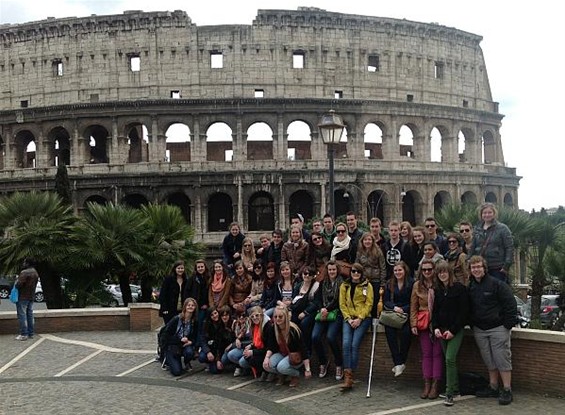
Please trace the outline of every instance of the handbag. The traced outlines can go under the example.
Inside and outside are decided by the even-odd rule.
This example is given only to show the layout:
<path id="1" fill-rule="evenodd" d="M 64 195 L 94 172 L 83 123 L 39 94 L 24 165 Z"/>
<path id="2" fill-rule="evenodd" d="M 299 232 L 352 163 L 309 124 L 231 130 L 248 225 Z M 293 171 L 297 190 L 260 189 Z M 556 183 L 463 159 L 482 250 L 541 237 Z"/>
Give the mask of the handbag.
<path id="1" fill-rule="evenodd" d="M 384 325 L 392 328 L 399 329 L 407 322 L 408 318 L 407 314 L 403 313 L 399 313 L 392 310 L 383 310 L 380 315 L 379 322 Z"/>
<path id="2" fill-rule="evenodd" d="M 302 362 L 302 356 L 300 352 L 289 352 L 289 362 L 291 366 L 299 366 Z"/>
<path id="3" fill-rule="evenodd" d="M 428 329 L 429 328 L 430 320 L 430 315 L 429 310 L 419 310 L 417 314 L 417 329 L 420 331 L 424 331 Z"/>
<path id="4" fill-rule="evenodd" d="M 315 321 L 321 321 L 332 322 L 336 320 L 337 318 L 337 314 L 338 310 L 336 309 L 333 310 L 328 312 L 328 313 L 325 319 L 322 319 L 321 311 L 318 312 L 315 317 Z"/>
<path id="5" fill-rule="evenodd" d="M 15 304 L 16 303 L 18 303 L 19 299 L 19 290 L 15 284 L 14 284 L 9 297 L 11 302 Z"/>

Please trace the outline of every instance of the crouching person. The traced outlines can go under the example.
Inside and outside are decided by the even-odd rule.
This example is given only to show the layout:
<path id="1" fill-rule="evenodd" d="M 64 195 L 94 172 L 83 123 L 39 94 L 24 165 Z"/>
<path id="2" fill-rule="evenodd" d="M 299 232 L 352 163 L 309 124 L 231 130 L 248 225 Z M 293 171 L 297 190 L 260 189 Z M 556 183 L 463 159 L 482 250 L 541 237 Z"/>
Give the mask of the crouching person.
<path id="1" fill-rule="evenodd" d="M 249 332 L 250 334 L 251 343 L 243 349 L 243 354 L 238 363 L 241 368 L 245 370 L 250 368 L 253 373 L 254 377 L 258 377 L 262 371 L 261 380 L 264 381 L 267 379 L 267 372 L 263 371 L 262 364 L 264 360 L 266 353 L 265 337 L 266 331 L 266 326 L 270 324 L 270 319 L 263 313 L 263 309 L 259 306 L 252 306 L 248 311 L 250 322 Z"/>
<path id="2" fill-rule="evenodd" d="M 298 385 L 299 373 L 300 366 L 304 365 L 306 371 L 310 372 L 310 363 L 309 359 L 305 359 L 305 347 L 301 332 L 298 326 L 290 321 L 290 315 L 286 306 L 280 304 L 275 309 L 273 314 L 274 324 L 266 326 L 266 353 L 263 362 L 263 369 L 267 372 L 279 375 L 277 385 L 284 385 L 286 376 L 290 377 L 289 387 L 295 387 Z"/>
<path id="3" fill-rule="evenodd" d="M 165 359 L 171 373 L 175 376 L 179 376 L 183 370 L 183 358 L 185 367 L 190 367 L 190 361 L 194 359 L 197 345 L 198 333 L 197 334 L 198 324 L 197 318 L 198 312 L 198 305 L 195 299 L 188 298 L 184 301 L 181 313 L 173 317 L 167 324 L 165 331 L 167 337 L 166 346 Z"/>

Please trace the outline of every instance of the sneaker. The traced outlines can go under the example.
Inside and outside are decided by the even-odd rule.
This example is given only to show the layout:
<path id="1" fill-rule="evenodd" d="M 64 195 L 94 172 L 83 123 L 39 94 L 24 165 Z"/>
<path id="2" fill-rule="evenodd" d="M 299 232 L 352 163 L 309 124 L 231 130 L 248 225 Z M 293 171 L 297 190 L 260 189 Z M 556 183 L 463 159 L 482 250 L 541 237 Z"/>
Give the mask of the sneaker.
<path id="1" fill-rule="evenodd" d="M 402 364 L 395 367 L 395 371 L 394 373 L 395 377 L 397 377 L 401 375 L 404 371 L 406 366 L 404 365 L 406 364 Z"/>
<path id="2" fill-rule="evenodd" d="M 242 376 L 242 369 L 238 367 L 238 368 L 235 369 L 234 373 L 234 377 L 238 377 Z"/>
<path id="3" fill-rule="evenodd" d="M 508 389 L 504 388 L 500 390 L 499 398 L 499 404 L 502 405 L 508 405 L 512 402 L 513 398 L 513 395 L 511 389 Z"/>
<path id="4" fill-rule="evenodd" d="M 24 341 L 28 340 L 28 337 L 25 335 L 17 335 L 15 339 L 19 341 Z"/>
<path id="5" fill-rule="evenodd" d="M 336 366 L 336 370 L 335 379 L 338 380 L 338 381 L 343 379 L 343 368 L 340 366 Z"/>
<path id="6" fill-rule="evenodd" d="M 395 365 L 392 369 L 391 371 L 394 373 L 396 373 L 398 365 Z"/>
<path id="7" fill-rule="evenodd" d="M 489 385 L 486 388 L 479 390 L 475 393 L 476 397 L 481 398 L 497 398 L 499 397 L 499 393 L 498 389 L 496 389 Z"/>
<path id="8" fill-rule="evenodd" d="M 325 365 L 320 365 L 319 370 L 319 378 L 324 378 L 327 374 L 327 366 Z"/>
<path id="9" fill-rule="evenodd" d="M 260 382 L 266 382 L 268 379 L 269 373 L 265 371 L 264 370 L 261 374 L 260 378 Z"/>
<path id="10" fill-rule="evenodd" d="M 453 394 L 451 395 L 455 400 L 455 398 L 459 398 L 461 396 L 459 392 L 453 392 Z M 439 394 L 439 398 L 444 399 L 448 396 L 446 392 L 444 392 Z"/>
<path id="11" fill-rule="evenodd" d="M 445 397 L 444 404 L 446 406 L 453 406 L 454 404 L 454 399 L 452 395 L 448 395 Z"/>

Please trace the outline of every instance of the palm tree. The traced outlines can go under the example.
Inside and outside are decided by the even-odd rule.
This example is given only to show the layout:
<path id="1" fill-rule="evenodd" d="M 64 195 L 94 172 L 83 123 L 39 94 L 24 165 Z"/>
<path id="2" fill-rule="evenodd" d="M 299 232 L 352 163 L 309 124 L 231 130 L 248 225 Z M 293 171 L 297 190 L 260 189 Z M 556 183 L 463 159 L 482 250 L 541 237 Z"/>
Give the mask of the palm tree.
<path id="1" fill-rule="evenodd" d="M 458 225 L 461 221 L 467 221 L 472 224 L 477 221 L 476 206 L 474 205 L 452 203 L 445 206 L 439 211 L 435 213 L 435 219 L 440 228 L 446 233 L 450 232 L 457 231 Z"/>
<path id="2" fill-rule="evenodd" d="M 37 263 L 36 267 L 40 277 L 48 308 L 62 308 L 63 304 L 60 276 L 57 270 L 60 264 L 65 262 L 69 254 L 72 243 L 71 235 L 76 221 L 71 207 L 64 205 L 58 195 L 48 192 L 40 192 L 22 193 L 18 192 L 0 201 L 0 227 L 5 232 L 0 244 L 0 259 L 6 272 L 18 273 L 25 258 L 34 258 Z"/>

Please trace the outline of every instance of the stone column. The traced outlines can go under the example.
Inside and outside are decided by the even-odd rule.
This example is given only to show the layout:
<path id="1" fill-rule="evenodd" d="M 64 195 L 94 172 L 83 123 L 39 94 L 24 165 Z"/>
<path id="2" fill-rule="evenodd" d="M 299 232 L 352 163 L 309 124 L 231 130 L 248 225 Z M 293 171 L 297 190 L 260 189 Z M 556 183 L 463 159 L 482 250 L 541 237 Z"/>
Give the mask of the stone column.
<path id="1" fill-rule="evenodd" d="M 237 193 L 238 191 L 237 198 L 237 216 L 236 214 L 237 219 L 236 219 L 238 223 L 243 224 L 243 185 L 241 176 L 238 175 L 236 181 L 237 179 Z"/>
<path id="2" fill-rule="evenodd" d="M 282 161 L 287 161 L 288 147 L 287 140 L 288 136 L 285 133 L 284 129 L 284 125 L 283 114 L 279 113 L 277 116 L 277 147 L 275 160 Z"/>
<path id="3" fill-rule="evenodd" d="M 148 141 L 149 139 L 148 148 L 148 162 L 152 163 L 156 163 L 160 162 L 164 160 L 165 154 L 161 154 L 158 141 L 158 122 L 157 117 L 153 116 L 151 118 L 151 131 L 148 135 Z"/>
<path id="4" fill-rule="evenodd" d="M 11 129 L 7 129 L 3 132 L 5 133 L 3 138 L 4 140 L 3 148 L 4 150 L 4 170 L 14 169 L 16 165 L 15 160 L 15 155 L 14 148 L 12 142 L 13 138 Z"/>
<path id="5" fill-rule="evenodd" d="M 204 231 L 204 227 L 202 221 L 202 214 L 201 195 L 200 188 L 195 188 L 195 200 L 193 204 L 194 209 L 190 209 L 193 215 L 193 228 L 202 232 Z"/>
<path id="6" fill-rule="evenodd" d="M 441 148 L 442 158 L 442 162 L 454 163 L 459 161 L 458 156 L 457 136 L 448 136 L 446 137 L 442 137 Z"/>
<path id="7" fill-rule="evenodd" d="M 107 155 L 109 164 L 121 164 L 119 157 L 120 149 L 120 145 L 118 139 L 118 132 L 117 121 L 114 117 L 112 120 L 112 131 L 110 135 L 106 140 L 106 148 L 108 153 Z"/>
<path id="8" fill-rule="evenodd" d="M 207 152 L 206 137 L 200 134 L 200 126 L 198 117 L 195 117 L 194 119 L 192 135 L 191 136 L 191 161 L 203 162 L 206 161 L 207 156 Z"/>

